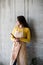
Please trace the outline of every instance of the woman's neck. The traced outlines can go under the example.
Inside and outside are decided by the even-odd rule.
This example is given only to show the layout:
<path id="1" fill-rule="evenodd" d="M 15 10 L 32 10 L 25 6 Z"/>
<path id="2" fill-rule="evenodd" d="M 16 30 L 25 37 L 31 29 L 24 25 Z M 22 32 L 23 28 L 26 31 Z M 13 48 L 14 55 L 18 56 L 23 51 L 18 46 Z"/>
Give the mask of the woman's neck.
<path id="1" fill-rule="evenodd" d="M 22 28 L 24 27 L 19 25 L 19 26 L 17 27 Z"/>

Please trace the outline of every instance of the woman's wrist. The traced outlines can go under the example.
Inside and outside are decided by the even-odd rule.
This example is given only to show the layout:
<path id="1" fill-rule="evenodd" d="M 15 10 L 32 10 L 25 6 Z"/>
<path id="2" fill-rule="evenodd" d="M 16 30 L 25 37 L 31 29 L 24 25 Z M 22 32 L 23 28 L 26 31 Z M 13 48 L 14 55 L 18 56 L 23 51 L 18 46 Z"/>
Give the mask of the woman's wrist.
<path id="1" fill-rule="evenodd" d="M 15 40 L 14 38 L 14 42 L 20 42 L 20 39 L 16 38 Z"/>

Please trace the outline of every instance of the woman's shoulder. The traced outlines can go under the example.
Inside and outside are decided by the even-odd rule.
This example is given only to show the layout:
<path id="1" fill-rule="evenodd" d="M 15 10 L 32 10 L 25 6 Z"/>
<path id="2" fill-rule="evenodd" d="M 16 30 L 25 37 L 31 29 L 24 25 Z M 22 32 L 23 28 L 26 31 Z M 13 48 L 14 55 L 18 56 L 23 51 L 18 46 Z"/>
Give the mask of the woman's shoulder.
<path id="1" fill-rule="evenodd" d="M 23 28 L 28 31 L 29 30 L 31 29 L 27 27 Z"/>
<path id="2" fill-rule="evenodd" d="M 17 30 L 17 26 L 14 26 L 12 32 L 15 32 Z"/>
<path id="3" fill-rule="evenodd" d="M 17 29 L 18 27 L 19 26 L 14 26 L 14 29 Z"/>
<path id="4" fill-rule="evenodd" d="M 25 32 L 29 32 L 30 30 L 30 28 L 25 27 L 24 30 Z"/>

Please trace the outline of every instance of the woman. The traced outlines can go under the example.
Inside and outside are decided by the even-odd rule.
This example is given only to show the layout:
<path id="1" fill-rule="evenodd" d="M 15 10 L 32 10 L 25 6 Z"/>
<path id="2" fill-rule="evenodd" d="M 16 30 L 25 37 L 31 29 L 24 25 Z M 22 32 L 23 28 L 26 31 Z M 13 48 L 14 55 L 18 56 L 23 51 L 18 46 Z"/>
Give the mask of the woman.
<path id="1" fill-rule="evenodd" d="M 10 65 L 16 65 L 16 61 L 18 64 L 19 65 L 27 65 L 27 57 L 26 53 L 27 55 L 26 50 L 26 43 L 29 42 L 30 42 L 31 37 L 30 33 L 30 29 L 28 25 L 24 16 L 18 16 L 17 19 L 16 25 L 13 30 L 11 34 L 11 40 L 13 41 L 13 45 L 12 49 L 11 58 Z"/>

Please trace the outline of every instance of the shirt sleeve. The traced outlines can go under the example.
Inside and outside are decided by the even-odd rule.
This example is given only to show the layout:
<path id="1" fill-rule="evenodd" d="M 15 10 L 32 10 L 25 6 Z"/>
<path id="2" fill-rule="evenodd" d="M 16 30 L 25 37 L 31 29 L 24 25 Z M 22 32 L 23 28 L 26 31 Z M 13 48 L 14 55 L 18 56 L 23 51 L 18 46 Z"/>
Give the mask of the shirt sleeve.
<path id="1" fill-rule="evenodd" d="M 31 38 L 30 30 L 28 28 L 27 34 L 26 32 L 27 36 L 26 38 L 22 38 L 21 41 L 26 42 L 30 42 Z"/>
<path id="2" fill-rule="evenodd" d="M 13 36 L 17 27 L 14 27 L 14 28 L 12 31 Z M 15 38 L 11 35 L 10 38 L 13 42 Z"/>

